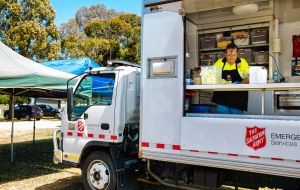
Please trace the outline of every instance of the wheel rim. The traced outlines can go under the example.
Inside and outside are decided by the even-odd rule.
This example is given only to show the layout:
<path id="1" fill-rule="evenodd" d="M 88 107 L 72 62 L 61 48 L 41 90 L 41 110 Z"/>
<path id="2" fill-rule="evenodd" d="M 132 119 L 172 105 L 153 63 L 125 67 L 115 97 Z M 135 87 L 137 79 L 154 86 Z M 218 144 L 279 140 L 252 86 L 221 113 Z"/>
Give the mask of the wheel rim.
<path id="1" fill-rule="evenodd" d="M 87 179 L 90 186 L 96 189 L 105 189 L 108 187 L 110 180 L 110 176 L 109 169 L 106 164 L 99 160 L 98 160 L 91 162 L 88 168 L 88 170 Z"/>

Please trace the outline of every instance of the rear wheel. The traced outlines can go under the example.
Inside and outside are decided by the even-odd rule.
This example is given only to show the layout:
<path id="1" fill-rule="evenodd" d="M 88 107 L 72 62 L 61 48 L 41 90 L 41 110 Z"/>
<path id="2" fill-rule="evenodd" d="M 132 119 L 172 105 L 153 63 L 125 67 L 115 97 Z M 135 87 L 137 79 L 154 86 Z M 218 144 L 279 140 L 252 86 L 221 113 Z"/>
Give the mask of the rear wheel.
<path id="1" fill-rule="evenodd" d="M 93 152 L 87 156 L 83 163 L 82 170 L 84 189 L 101 190 L 115 190 L 116 186 L 116 179 L 115 168 L 111 158 L 108 154 L 98 151 L 97 152 Z"/>

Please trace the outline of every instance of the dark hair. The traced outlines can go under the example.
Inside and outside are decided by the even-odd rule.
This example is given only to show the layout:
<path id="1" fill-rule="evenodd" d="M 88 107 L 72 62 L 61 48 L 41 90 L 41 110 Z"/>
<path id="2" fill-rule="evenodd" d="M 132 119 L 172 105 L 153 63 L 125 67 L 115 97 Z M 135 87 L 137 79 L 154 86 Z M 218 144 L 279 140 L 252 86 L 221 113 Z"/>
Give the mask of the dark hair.
<path id="1" fill-rule="evenodd" d="M 229 43 L 226 47 L 226 50 L 231 49 L 238 49 L 237 45 L 233 42 Z"/>

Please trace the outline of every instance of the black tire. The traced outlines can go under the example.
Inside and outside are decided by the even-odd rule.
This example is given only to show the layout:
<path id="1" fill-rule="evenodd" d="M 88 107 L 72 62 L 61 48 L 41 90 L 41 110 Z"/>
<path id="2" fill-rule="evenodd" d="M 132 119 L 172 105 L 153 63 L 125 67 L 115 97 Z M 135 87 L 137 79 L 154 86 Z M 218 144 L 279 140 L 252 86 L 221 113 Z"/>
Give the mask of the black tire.
<path id="1" fill-rule="evenodd" d="M 4 117 L 4 118 L 7 122 L 9 119 L 8 115 L 7 113 Z"/>
<path id="2" fill-rule="evenodd" d="M 89 154 L 83 162 L 82 169 L 83 185 L 85 190 L 98 190 L 102 189 L 107 190 L 115 190 L 116 188 L 117 180 L 116 178 L 115 167 L 111 158 L 109 155 L 105 153 L 100 151 L 96 151 Z M 105 173 L 103 174 L 101 176 L 101 173 Z"/>
<path id="3" fill-rule="evenodd" d="M 26 119 L 24 120 L 30 121 L 31 119 L 30 115 L 26 114 L 24 118 Z"/>
<path id="4" fill-rule="evenodd" d="M 38 121 L 42 118 L 36 118 L 37 122 Z"/>

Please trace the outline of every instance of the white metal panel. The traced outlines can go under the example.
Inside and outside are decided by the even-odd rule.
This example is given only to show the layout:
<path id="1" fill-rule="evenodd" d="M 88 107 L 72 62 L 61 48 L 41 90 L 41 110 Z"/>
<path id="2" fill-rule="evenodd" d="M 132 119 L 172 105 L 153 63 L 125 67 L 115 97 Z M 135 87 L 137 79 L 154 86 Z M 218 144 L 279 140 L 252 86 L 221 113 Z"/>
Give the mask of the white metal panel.
<path id="1" fill-rule="evenodd" d="M 210 118 L 200 117 L 186 117 L 182 119 L 182 139 L 181 143 L 182 149 L 191 150 L 209 151 L 213 152 L 243 155 L 247 156 L 250 155 L 268 158 L 280 158 L 290 160 L 299 160 L 300 150 L 300 121 L 292 120 L 260 119 L 240 118 L 224 118 L 215 116 L 215 118 L 211 117 Z M 266 143 L 260 147 L 256 147 L 256 149 L 247 145 L 247 127 L 251 128 L 255 126 L 259 128 L 265 129 L 264 139 Z M 254 142 L 260 143 L 258 138 Z M 282 138 L 274 138 L 279 135 Z"/>
<path id="2" fill-rule="evenodd" d="M 138 71 L 132 71 L 128 76 L 126 92 L 126 123 L 138 123 L 139 117 L 139 103 L 138 84 L 139 86 L 138 80 L 140 80 Z"/>
<path id="3" fill-rule="evenodd" d="M 230 157 L 224 158 L 227 156 L 221 155 L 205 155 L 197 153 L 189 152 L 184 152 L 180 151 L 176 154 L 168 153 L 169 152 L 143 150 L 143 158 L 154 160 L 165 161 L 170 162 L 187 164 L 194 165 L 211 167 L 228 169 L 240 171 L 253 172 L 265 174 L 285 176 L 286 177 L 293 177 L 300 178 L 299 166 L 298 162 L 279 161 L 267 159 L 251 159 L 246 157 L 242 158 L 238 157 Z"/>
<path id="4" fill-rule="evenodd" d="M 141 137 L 143 141 L 158 142 L 168 144 L 178 144 L 180 140 L 180 118 L 182 117 L 183 105 L 183 54 L 184 50 L 183 27 L 183 22 L 182 17 L 177 12 L 169 11 L 156 12 L 158 13 L 144 14 L 143 23 L 142 65 L 142 89 L 141 124 Z M 148 73 L 148 58 L 166 57 L 175 56 L 177 59 L 177 77 L 169 78 L 171 77 L 165 78 L 164 77 L 152 79 L 147 77 Z M 181 3 L 179 2 L 171 5 L 173 11 L 175 5 L 180 9 Z"/>

